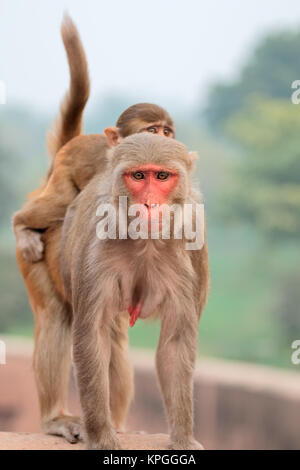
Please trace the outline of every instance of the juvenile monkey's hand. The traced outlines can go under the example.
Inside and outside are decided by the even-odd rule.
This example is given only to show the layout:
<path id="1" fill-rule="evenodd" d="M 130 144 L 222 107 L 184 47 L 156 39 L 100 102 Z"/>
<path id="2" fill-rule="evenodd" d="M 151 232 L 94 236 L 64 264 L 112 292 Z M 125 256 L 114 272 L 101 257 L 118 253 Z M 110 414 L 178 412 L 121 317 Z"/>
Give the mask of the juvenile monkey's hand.
<path id="1" fill-rule="evenodd" d="M 42 233 L 38 232 L 34 230 L 23 228 L 15 231 L 16 237 L 17 246 L 21 252 L 24 259 L 29 262 L 34 263 L 39 261 L 43 258 L 44 252 L 44 244 L 42 240 Z"/>

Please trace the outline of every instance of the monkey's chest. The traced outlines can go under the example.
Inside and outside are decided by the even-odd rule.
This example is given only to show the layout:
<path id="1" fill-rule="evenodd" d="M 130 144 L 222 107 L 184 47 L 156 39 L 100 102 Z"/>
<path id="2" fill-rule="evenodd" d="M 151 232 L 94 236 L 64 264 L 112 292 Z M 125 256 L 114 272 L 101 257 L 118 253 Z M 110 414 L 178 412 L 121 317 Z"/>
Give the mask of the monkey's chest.
<path id="1" fill-rule="evenodd" d="M 113 290 L 114 294 L 112 297 L 112 285 L 102 286 L 108 297 L 107 300 L 113 300 L 113 307 L 115 311 L 129 311 L 132 326 L 138 318 L 144 318 L 167 311 L 176 311 L 183 295 L 188 295 L 187 291 L 192 284 L 192 271 L 189 267 L 189 261 L 184 253 L 179 257 L 177 248 L 166 244 L 162 246 L 161 242 L 127 240 L 114 246 L 114 250 L 110 250 L 109 262 L 104 278 L 104 285 L 106 279 L 115 279 L 119 287 Z"/>
<path id="2" fill-rule="evenodd" d="M 167 289 L 163 277 L 158 274 L 160 273 L 148 272 L 146 271 L 143 276 L 138 277 L 133 280 L 131 292 L 131 301 L 128 310 L 133 324 L 137 317 L 146 318 L 154 314 L 164 301 L 167 295 Z"/>
<path id="3" fill-rule="evenodd" d="M 120 281 L 121 289 L 121 310 L 128 310 L 130 317 L 130 324 L 133 326 L 137 318 L 144 319 L 160 312 L 164 309 L 166 304 L 170 305 L 175 299 L 177 293 L 179 293 L 181 284 L 180 275 L 180 267 L 175 267 L 170 264 L 167 266 L 160 262 L 153 263 L 147 262 L 138 264 L 130 270 L 126 269 L 122 272 Z"/>

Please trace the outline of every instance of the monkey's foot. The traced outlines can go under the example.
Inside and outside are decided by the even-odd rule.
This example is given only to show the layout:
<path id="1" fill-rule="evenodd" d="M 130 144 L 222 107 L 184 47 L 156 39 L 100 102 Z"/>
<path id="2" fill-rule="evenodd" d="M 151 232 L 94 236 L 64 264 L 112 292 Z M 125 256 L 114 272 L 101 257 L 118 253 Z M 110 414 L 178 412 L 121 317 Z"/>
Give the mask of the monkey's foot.
<path id="1" fill-rule="evenodd" d="M 115 432 L 116 431 L 114 431 L 110 432 L 102 433 L 101 437 L 98 441 L 94 441 L 88 440 L 87 449 L 90 450 L 121 450 L 122 448 L 120 444 L 119 440 Z"/>
<path id="2" fill-rule="evenodd" d="M 80 440 L 83 440 L 83 436 L 81 419 L 75 416 L 61 415 L 43 424 L 43 428 L 44 432 L 51 435 L 55 435 L 64 437 L 68 442 L 72 443 L 76 443 Z"/>
<path id="3" fill-rule="evenodd" d="M 172 441 L 169 445 L 169 449 L 172 450 L 204 450 L 204 448 L 199 442 L 194 439 L 187 439 L 189 440 L 183 439 L 185 440 L 180 440 Z"/>
<path id="4" fill-rule="evenodd" d="M 129 306 L 128 310 L 130 317 L 130 321 L 129 323 L 131 327 L 133 327 L 141 312 L 141 304 L 139 303 L 134 309 L 132 305 Z"/>
<path id="5" fill-rule="evenodd" d="M 32 230 L 26 229 L 22 230 L 18 233 L 17 240 L 17 245 L 21 252 L 23 257 L 26 261 L 34 263 L 39 261 L 43 258 L 44 246 L 41 238 L 42 234 L 39 232 Z"/>

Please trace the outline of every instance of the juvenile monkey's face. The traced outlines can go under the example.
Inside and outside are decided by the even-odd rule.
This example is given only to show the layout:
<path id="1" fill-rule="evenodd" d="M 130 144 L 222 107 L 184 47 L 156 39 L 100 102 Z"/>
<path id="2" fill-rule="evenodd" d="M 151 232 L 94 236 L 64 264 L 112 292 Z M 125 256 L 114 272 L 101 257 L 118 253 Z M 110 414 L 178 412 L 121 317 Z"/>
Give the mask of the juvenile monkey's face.
<path id="1" fill-rule="evenodd" d="M 160 205 L 169 203 L 170 197 L 177 185 L 179 177 L 178 172 L 163 165 L 149 164 L 133 167 L 126 171 L 123 176 L 124 182 L 131 196 L 134 203 L 143 205 L 145 216 L 149 219 L 154 216 L 159 210 Z"/>
<path id="2" fill-rule="evenodd" d="M 161 121 L 147 122 L 140 119 L 135 118 L 130 121 L 130 126 L 131 130 L 130 135 L 140 133 L 146 133 L 155 134 L 174 139 L 175 135 L 174 127 L 170 125 L 165 121 Z M 122 136 L 120 130 L 116 127 L 112 126 L 105 129 L 104 132 L 107 138 L 110 147 L 114 147 L 118 145 L 122 142 L 124 138 Z"/>
<path id="3" fill-rule="evenodd" d="M 139 127 L 136 131 L 137 133 L 146 132 L 163 136 L 165 137 L 174 138 L 175 134 L 174 132 L 174 128 L 169 125 L 164 121 L 159 121 L 155 122 L 149 123 L 145 122 L 141 122 Z"/>

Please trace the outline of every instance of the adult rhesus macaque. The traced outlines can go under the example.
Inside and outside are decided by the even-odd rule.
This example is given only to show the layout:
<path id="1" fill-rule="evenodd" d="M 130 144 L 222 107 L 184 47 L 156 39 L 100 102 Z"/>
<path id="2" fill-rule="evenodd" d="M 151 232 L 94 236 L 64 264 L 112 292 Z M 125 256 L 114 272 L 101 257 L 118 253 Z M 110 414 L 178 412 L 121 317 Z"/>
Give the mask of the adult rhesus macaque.
<path id="1" fill-rule="evenodd" d="M 95 174 L 106 170 L 106 154 L 110 147 L 116 145 L 125 137 L 131 133 L 147 131 L 174 137 L 174 128 L 171 118 L 165 110 L 158 106 L 145 103 L 135 105 L 126 110 L 117 121 L 117 127 L 106 128 L 105 135 L 80 135 L 82 130 L 82 114 L 89 95 L 90 88 L 87 62 L 77 29 L 69 17 L 65 17 L 62 27 L 62 35 L 68 58 L 71 78 L 69 90 L 61 106 L 61 111 L 53 132 L 48 138 L 48 147 L 53 160 L 44 185 L 30 194 L 30 199 L 14 218 L 14 229 L 17 241 L 16 253 L 19 267 L 25 282 L 35 319 L 35 343 L 33 364 L 40 406 L 42 428 L 46 433 L 64 436 L 70 442 L 75 442 L 81 438 L 81 423 L 79 418 L 70 414 L 67 407 L 67 397 L 71 358 L 71 342 L 72 308 L 64 299 L 64 289 L 61 281 L 60 264 L 60 247 L 62 223 L 68 206 Z M 128 318 L 120 316 L 113 325 L 112 352 L 110 365 L 112 416 L 113 425 L 118 429 L 122 428 L 130 400 L 132 385 L 132 374 L 130 364 L 126 357 Z M 121 371 L 122 383 L 119 379 L 119 368 Z"/>
<path id="2" fill-rule="evenodd" d="M 46 183 L 39 189 L 30 195 L 30 199 L 21 210 L 14 215 L 13 225 L 17 243 L 17 247 L 26 261 L 35 262 L 42 260 L 44 251 L 43 231 L 54 226 L 63 219 L 68 206 L 96 172 L 102 172 L 106 164 L 105 156 L 109 148 L 119 144 L 123 138 L 135 133 L 148 132 L 174 138 L 174 124 L 168 113 L 162 107 L 148 103 L 140 103 L 132 106 L 125 110 L 118 119 L 116 125 L 105 129 L 105 134 L 81 135 L 82 129 L 82 114 L 89 96 L 90 84 L 87 61 L 78 31 L 69 16 L 65 16 L 62 26 L 62 36 L 68 58 L 71 79 L 70 88 L 61 106 L 61 112 L 55 124 L 54 132 L 48 134 L 48 147 L 52 160 Z"/>
<path id="3" fill-rule="evenodd" d="M 127 363 L 118 347 L 119 341 L 115 334 L 115 323 L 129 314 L 132 325 L 139 318 L 144 319 L 158 313 L 161 320 L 161 331 L 156 360 L 158 376 L 170 428 L 170 448 L 175 449 L 200 449 L 201 445 L 193 438 L 193 373 L 197 348 L 198 322 L 207 297 L 209 280 L 208 255 L 206 241 L 200 250 L 186 250 L 185 239 L 122 239 L 118 238 L 119 226 L 117 216 L 116 239 L 100 239 L 96 236 L 97 208 L 103 204 L 112 204 L 119 216 L 119 196 L 127 196 L 128 206 L 138 203 L 142 205 L 141 216 L 151 225 L 151 218 L 163 204 L 178 205 L 201 203 L 201 198 L 191 187 L 190 175 L 194 160 L 183 145 L 175 140 L 145 134 L 127 137 L 109 154 L 107 171 L 92 180 L 69 208 L 63 227 L 62 269 L 67 299 L 73 308 L 73 350 L 82 409 L 87 446 L 91 449 L 120 449 L 120 444 L 113 425 L 114 407 L 117 403 L 115 385 L 111 372 L 116 369 L 120 384 L 126 383 Z M 122 388 L 119 392 L 123 399 L 132 389 Z M 159 227 L 162 234 L 164 220 Z"/>

